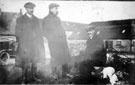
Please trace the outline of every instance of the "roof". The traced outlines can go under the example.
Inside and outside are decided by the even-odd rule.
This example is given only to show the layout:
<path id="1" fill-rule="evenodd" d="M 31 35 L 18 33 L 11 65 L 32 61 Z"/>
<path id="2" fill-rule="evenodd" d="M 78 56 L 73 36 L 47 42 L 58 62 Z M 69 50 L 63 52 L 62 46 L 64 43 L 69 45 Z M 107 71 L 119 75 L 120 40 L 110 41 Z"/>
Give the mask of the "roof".
<path id="1" fill-rule="evenodd" d="M 135 24 L 135 19 L 128 19 L 124 20 L 117 20 L 109 21 L 97 22 L 93 22 L 88 25 L 90 25 L 96 27 L 94 28 L 100 31 L 100 35 L 99 36 L 104 39 L 135 39 L 135 31 L 133 31 L 135 28 L 134 26 L 133 28 L 133 24 Z M 90 27 L 89 29 L 91 29 Z"/>
<path id="2" fill-rule="evenodd" d="M 135 19 L 126 19 L 122 20 L 117 20 L 105 21 L 93 22 L 88 25 L 101 26 L 118 26 L 121 25 L 119 26 L 124 25 L 130 25 L 134 22 L 132 21 L 135 21 Z"/>

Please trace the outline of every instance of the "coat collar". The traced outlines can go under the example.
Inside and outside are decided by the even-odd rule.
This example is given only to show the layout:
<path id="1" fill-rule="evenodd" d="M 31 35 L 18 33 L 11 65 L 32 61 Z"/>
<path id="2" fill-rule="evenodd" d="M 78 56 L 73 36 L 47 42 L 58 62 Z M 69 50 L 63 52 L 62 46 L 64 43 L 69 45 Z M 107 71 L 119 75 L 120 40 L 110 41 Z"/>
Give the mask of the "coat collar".
<path id="1" fill-rule="evenodd" d="M 25 20 L 29 20 L 37 18 L 33 15 L 32 15 L 31 19 L 30 17 L 27 17 L 29 16 L 25 13 L 23 16 Z"/>
<path id="2" fill-rule="evenodd" d="M 27 13 L 26 12 L 26 16 L 30 18 L 34 17 L 32 16 L 34 15 L 31 15 Z"/>

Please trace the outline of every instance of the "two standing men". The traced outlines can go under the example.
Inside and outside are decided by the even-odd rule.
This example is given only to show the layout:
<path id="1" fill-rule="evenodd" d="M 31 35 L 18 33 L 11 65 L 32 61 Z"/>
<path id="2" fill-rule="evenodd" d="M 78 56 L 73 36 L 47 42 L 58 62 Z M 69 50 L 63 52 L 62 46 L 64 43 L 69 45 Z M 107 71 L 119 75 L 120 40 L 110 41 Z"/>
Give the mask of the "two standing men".
<path id="1" fill-rule="evenodd" d="M 67 64 L 70 60 L 70 56 L 68 48 L 66 38 L 66 34 L 65 36 L 64 30 L 61 25 L 61 21 L 59 17 L 57 17 L 58 12 L 57 9 L 60 6 L 54 3 L 49 5 L 49 12 L 48 16 L 43 19 L 42 28 L 42 30 L 38 19 L 38 18 L 33 15 L 35 4 L 34 4 L 30 2 L 28 4 L 27 2 L 24 6 L 27 12 L 23 15 L 17 19 L 16 28 L 16 33 L 17 39 L 19 43 L 18 52 L 19 55 L 17 56 L 21 57 L 22 61 L 26 62 L 23 65 L 24 69 L 26 68 L 25 64 L 31 62 L 33 67 L 37 67 L 36 66 L 35 64 L 38 62 L 39 58 L 43 56 L 42 53 L 45 52 L 43 46 L 44 48 L 43 41 L 43 36 L 44 36 L 48 39 L 49 47 L 51 55 L 51 64 L 54 63 L 53 66 L 56 67 L 60 65 L 62 65 Z M 43 29 L 43 34 L 42 32 Z"/>

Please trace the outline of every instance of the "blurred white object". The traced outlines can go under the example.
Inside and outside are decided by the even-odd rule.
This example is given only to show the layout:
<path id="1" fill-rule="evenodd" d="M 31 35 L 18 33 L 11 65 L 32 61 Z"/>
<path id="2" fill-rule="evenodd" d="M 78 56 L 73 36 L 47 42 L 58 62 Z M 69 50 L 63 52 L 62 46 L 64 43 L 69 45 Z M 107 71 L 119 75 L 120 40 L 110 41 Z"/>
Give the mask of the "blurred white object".
<path id="1" fill-rule="evenodd" d="M 44 43 L 45 52 L 46 64 L 50 64 L 50 62 L 51 56 L 49 47 L 47 38 L 45 37 L 43 37 Z"/>
<path id="2" fill-rule="evenodd" d="M 15 58 L 11 58 L 9 59 L 8 59 L 7 63 L 10 64 L 16 65 L 15 64 Z"/>
<path id="3" fill-rule="evenodd" d="M 109 77 L 109 78 L 111 85 L 117 84 L 115 83 L 119 80 L 118 79 L 115 73 L 115 69 L 112 67 L 105 67 L 102 72 L 103 74 L 103 78 L 105 78 Z"/>
<path id="4" fill-rule="evenodd" d="M 46 58 L 51 58 L 50 51 L 47 38 L 44 37 L 44 44 L 45 50 Z"/>
<path id="5" fill-rule="evenodd" d="M 118 78 L 115 73 L 114 75 L 112 75 L 110 79 L 110 83 L 113 85 L 116 84 L 117 80 L 118 82 Z"/>
<path id="6" fill-rule="evenodd" d="M 66 32 L 67 40 L 73 33 L 73 31 L 66 31 L 65 34 Z"/>

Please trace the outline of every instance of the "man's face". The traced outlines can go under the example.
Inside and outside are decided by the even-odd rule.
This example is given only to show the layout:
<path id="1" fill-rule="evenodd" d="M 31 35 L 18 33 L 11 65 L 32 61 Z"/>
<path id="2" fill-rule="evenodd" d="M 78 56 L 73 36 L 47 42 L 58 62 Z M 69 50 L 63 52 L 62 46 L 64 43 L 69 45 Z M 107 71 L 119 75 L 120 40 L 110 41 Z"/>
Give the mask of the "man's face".
<path id="1" fill-rule="evenodd" d="M 49 10 L 55 15 L 58 15 L 58 7 L 55 7 Z"/>
<path id="2" fill-rule="evenodd" d="M 34 9 L 35 8 L 26 8 L 27 13 L 31 15 L 33 15 Z"/>
<path id="3" fill-rule="evenodd" d="M 94 35 L 95 31 L 96 30 L 92 30 L 88 32 L 88 35 L 90 39 L 92 39 Z"/>

